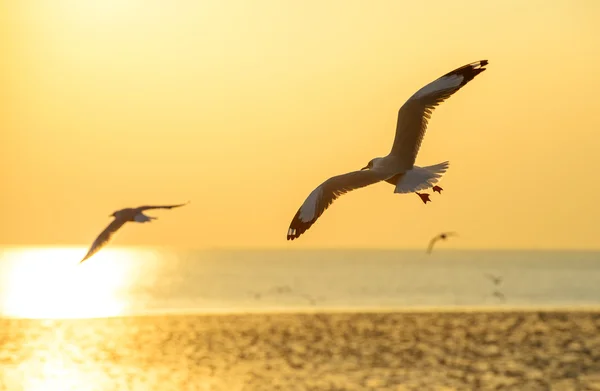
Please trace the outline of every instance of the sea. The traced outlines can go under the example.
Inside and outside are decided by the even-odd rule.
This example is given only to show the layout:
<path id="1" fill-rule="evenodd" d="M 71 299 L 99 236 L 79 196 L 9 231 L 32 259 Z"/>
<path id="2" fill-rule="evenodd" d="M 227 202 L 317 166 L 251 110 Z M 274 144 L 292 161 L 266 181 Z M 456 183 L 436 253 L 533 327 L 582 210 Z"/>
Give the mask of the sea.
<path id="1" fill-rule="evenodd" d="M 421 250 L 327 249 L 314 250 L 260 249 L 233 249 L 182 250 L 109 246 L 79 265 L 86 248 L 71 247 L 0 247 L 0 390 L 32 391 L 73 390 L 330 390 L 592 389 L 600 383 L 600 252 L 586 251 L 438 250 L 428 254 Z"/>
<path id="2" fill-rule="evenodd" d="M 93 317 L 174 313 L 192 313 L 274 311 L 390 310 L 399 309 L 476 307 L 583 307 L 600 305 L 600 252 L 576 251 L 475 251 L 439 250 L 428 254 L 421 250 L 226 250 L 222 249 L 191 251 L 145 248 L 107 248 L 80 265 L 85 248 L 29 248 L 5 247 L 0 250 L 0 315 L 8 317 L 42 318 L 47 317 Z"/>

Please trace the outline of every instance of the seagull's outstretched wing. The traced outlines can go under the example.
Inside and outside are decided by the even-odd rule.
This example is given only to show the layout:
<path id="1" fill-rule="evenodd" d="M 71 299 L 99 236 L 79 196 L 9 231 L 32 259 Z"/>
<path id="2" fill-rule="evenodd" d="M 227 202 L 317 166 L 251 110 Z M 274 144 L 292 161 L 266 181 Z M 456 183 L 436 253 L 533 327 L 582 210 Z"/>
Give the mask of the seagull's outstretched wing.
<path id="1" fill-rule="evenodd" d="M 439 239 L 440 241 L 441 236 L 440 235 L 436 235 L 435 237 L 430 240 L 426 253 L 427 251 L 428 255 L 432 250 L 435 244 Z"/>
<path id="2" fill-rule="evenodd" d="M 332 177 L 324 182 L 310 193 L 295 215 L 288 230 L 287 236 L 287 240 L 292 240 L 297 238 L 310 228 L 335 199 L 350 191 L 370 185 L 378 182 L 387 179 L 386 175 L 374 170 L 365 170 L 363 171 L 356 171 Z"/>
<path id="3" fill-rule="evenodd" d="M 106 245 L 116 231 L 120 228 L 126 223 L 126 219 L 115 219 L 103 230 L 93 243 L 85 257 L 79 262 L 82 263 L 93 255 Z"/>
<path id="4" fill-rule="evenodd" d="M 170 209 L 180 207 L 189 204 L 189 200 L 188 202 L 182 204 L 170 205 L 157 205 L 151 206 L 149 205 L 145 206 L 141 206 L 135 209 L 139 212 L 140 212 L 153 209 Z"/>
<path id="5" fill-rule="evenodd" d="M 494 291 L 493 294 L 493 296 L 498 297 L 501 301 L 505 301 L 506 299 L 505 295 L 502 292 L 498 291 Z"/>
<path id="6" fill-rule="evenodd" d="M 485 276 L 496 285 L 498 285 L 501 281 L 502 283 L 502 277 L 500 276 L 496 276 L 492 274 L 488 273 L 485 273 Z"/>
<path id="7" fill-rule="evenodd" d="M 430 118 L 435 107 L 455 93 L 480 73 L 485 70 L 484 66 L 488 64 L 488 60 L 482 60 L 461 67 L 452 71 L 423 87 L 410 98 L 405 103 L 399 110 L 396 132 L 393 146 L 390 154 L 398 156 L 402 159 L 404 170 L 410 170 L 413 166 Z"/>
<path id="8" fill-rule="evenodd" d="M 436 242 L 442 239 L 446 239 L 450 236 L 455 236 L 459 235 L 455 232 L 444 232 L 437 235 L 433 238 L 431 240 L 429 244 L 427 249 L 427 253 L 431 253 L 433 247 Z"/>

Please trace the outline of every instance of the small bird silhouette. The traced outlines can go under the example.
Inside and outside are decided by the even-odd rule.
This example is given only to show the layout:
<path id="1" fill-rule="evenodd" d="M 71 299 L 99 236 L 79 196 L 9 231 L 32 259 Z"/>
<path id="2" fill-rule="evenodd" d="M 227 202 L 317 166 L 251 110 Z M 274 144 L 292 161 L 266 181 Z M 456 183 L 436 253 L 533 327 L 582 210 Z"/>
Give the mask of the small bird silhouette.
<path id="1" fill-rule="evenodd" d="M 254 298 L 256 300 L 260 300 L 262 296 L 262 293 L 258 292 L 249 292 L 249 294 L 251 294 Z"/>
<path id="2" fill-rule="evenodd" d="M 502 301 L 505 301 L 506 299 L 504 294 L 499 291 L 494 291 L 492 295 Z"/>
<path id="3" fill-rule="evenodd" d="M 189 201 L 187 203 L 174 205 L 152 206 L 143 206 L 135 208 L 127 208 L 116 211 L 108 217 L 114 217 L 114 219 L 100 234 L 93 243 L 85 257 L 80 262 L 80 264 L 92 256 L 107 244 L 116 231 L 120 229 L 126 222 L 132 222 L 145 223 L 157 219 L 156 217 L 148 216 L 142 213 L 147 210 L 158 209 L 170 209 L 187 205 Z"/>
<path id="4" fill-rule="evenodd" d="M 436 242 L 440 240 L 445 240 L 450 236 L 457 236 L 458 234 L 454 232 L 444 232 L 437 235 L 433 238 L 430 241 L 427 249 L 427 253 L 431 253 L 432 250 Z"/>
<path id="5" fill-rule="evenodd" d="M 317 304 L 318 300 L 319 299 L 308 294 L 304 293 L 305 294 L 300 294 L 301 297 L 307 300 L 310 304 L 310 305 L 314 306 Z"/>
<path id="6" fill-rule="evenodd" d="M 497 276 L 487 273 L 486 272 L 485 276 L 492 281 L 494 285 L 499 285 L 503 280 L 502 276 Z"/>

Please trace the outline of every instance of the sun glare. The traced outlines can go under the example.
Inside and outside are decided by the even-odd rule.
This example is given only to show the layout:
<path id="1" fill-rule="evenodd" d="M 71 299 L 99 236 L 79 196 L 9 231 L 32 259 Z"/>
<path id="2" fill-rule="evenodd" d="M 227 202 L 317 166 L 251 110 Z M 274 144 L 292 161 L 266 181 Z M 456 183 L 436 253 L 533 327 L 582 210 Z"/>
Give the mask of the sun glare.
<path id="1" fill-rule="evenodd" d="M 105 249 L 81 265 L 77 264 L 85 250 L 74 248 L 53 248 L 51 249 L 11 249 L 4 251 L 0 260 L 2 300 L 0 307 L 3 315 L 24 318 L 82 318 L 116 316 L 126 310 L 127 304 L 123 290 L 131 278 L 133 251 L 118 249 Z"/>

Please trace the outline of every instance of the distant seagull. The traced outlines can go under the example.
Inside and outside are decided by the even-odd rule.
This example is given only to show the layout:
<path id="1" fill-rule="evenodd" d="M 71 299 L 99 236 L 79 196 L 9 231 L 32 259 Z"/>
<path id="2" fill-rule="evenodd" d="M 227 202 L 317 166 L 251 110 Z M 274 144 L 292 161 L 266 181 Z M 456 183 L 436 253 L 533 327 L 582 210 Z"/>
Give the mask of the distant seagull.
<path id="1" fill-rule="evenodd" d="M 485 276 L 492 281 L 494 285 L 499 285 L 503 280 L 504 279 L 500 276 L 497 276 L 487 273 L 486 272 Z"/>
<path id="2" fill-rule="evenodd" d="M 314 297 L 308 294 L 300 294 L 300 298 L 301 297 L 307 300 L 310 304 L 310 305 L 315 306 L 317 303 L 317 298 Z"/>
<path id="3" fill-rule="evenodd" d="M 448 162 L 426 167 L 419 167 L 414 165 L 429 120 L 435 107 L 444 101 L 486 69 L 487 60 L 482 60 L 461 67 L 446 74 L 417 91 L 399 110 L 395 138 L 391 151 L 387 156 L 374 158 L 359 171 L 355 171 L 329 178 L 310 193 L 291 221 L 287 234 L 287 240 L 294 240 L 310 228 L 335 199 L 350 191 L 384 181 L 396 186 L 395 193 L 416 192 L 434 185 L 448 167 Z M 430 200 L 427 193 L 416 193 L 425 203 Z M 442 191 L 439 187 L 433 191 Z"/>
<path id="4" fill-rule="evenodd" d="M 277 286 L 272 289 L 276 294 L 285 294 L 290 293 L 292 292 L 292 288 L 286 285 L 282 286 Z"/>
<path id="5" fill-rule="evenodd" d="M 492 295 L 502 301 L 504 301 L 506 300 L 505 296 L 502 292 L 498 291 L 494 291 Z"/>
<path id="6" fill-rule="evenodd" d="M 263 295 L 259 292 L 248 292 L 253 296 L 255 300 L 259 300 L 262 296 Z"/>
<path id="7" fill-rule="evenodd" d="M 127 222 L 132 222 L 145 223 L 157 219 L 156 217 L 148 216 L 142 213 L 147 210 L 158 209 L 170 209 L 186 205 L 190 202 L 176 205 L 152 206 L 143 206 L 136 208 L 126 208 L 115 212 L 108 217 L 114 217 L 114 219 L 100 234 L 93 243 L 85 257 L 79 262 L 82 263 L 93 255 L 106 245 L 116 231 L 120 228 Z"/>
<path id="8" fill-rule="evenodd" d="M 435 236 L 435 237 L 430 240 L 427 250 L 427 253 L 431 253 L 432 250 L 436 242 L 440 240 L 445 240 L 450 236 L 457 236 L 457 233 L 453 232 L 445 232 Z"/>

